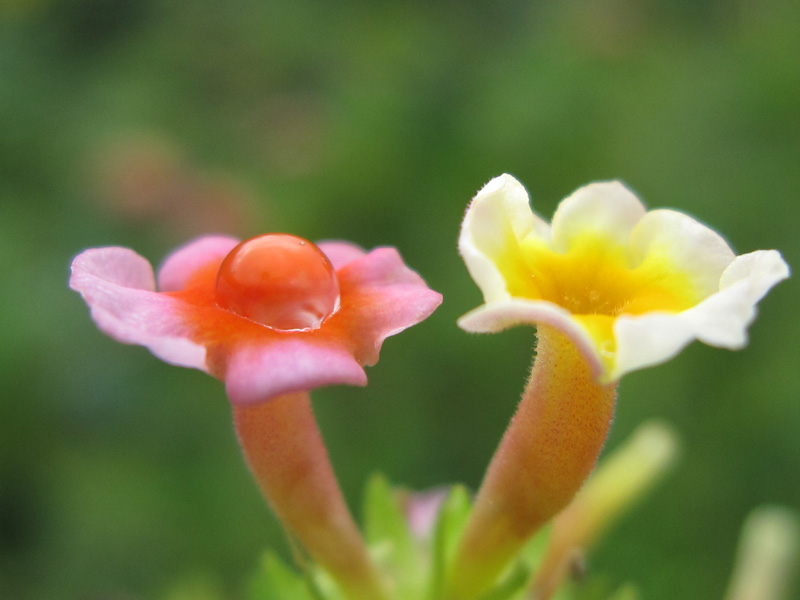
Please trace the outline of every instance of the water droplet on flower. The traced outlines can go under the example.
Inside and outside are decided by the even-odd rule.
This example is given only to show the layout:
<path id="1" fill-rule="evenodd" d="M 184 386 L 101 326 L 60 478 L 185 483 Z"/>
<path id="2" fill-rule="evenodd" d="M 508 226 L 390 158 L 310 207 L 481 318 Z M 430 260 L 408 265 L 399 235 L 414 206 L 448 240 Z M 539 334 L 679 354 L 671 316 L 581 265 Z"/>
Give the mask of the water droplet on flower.
<path id="1" fill-rule="evenodd" d="M 333 266 L 321 250 L 312 243 L 296 236 L 285 234 L 266 234 L 246 240 L 235 247 L 223 260 L 216 278 L 216 295 L 218 306 L 277 330 L 306 330 L 318 328 L 324 320 L 337 310 L 339 301 L 339 285 Z"/>

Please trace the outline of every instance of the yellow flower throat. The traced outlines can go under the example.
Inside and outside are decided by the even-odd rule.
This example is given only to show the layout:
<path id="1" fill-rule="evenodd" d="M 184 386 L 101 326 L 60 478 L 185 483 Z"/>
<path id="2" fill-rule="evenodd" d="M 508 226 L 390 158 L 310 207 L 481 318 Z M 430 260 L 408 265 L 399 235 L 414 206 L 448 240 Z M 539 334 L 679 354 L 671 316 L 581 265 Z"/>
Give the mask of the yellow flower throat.
<path id="1" fill-rule="evenodd" d="M 631 249 L 597 234 L 576 238 L 565 253 L 555 252 L 544 239 L 532 237 L 506 245 L 507 253 L 496 262 L 504 276 L 511 297 L 547 301 L 562 307 L 573 314 L 595 340 L 602 355 L 612 357 L 614 349 L 613 322 L 616 317 L 625 314 L 634 315 L 652 312 L 680 312 L 694 305 L 702 298 L 688 273 L 679 269 L 666 250 L 652 247 L 641 257 L 634 257 Z"/>

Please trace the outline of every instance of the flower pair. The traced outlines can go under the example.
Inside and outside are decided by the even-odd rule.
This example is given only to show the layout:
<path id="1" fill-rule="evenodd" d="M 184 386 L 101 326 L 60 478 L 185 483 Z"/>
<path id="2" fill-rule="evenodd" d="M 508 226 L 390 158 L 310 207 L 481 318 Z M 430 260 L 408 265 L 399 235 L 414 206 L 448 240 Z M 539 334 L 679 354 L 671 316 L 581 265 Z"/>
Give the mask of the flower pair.
<path id="1" fill-rule="evenodd" d="M 758 300 L 789 271 L 777 251 L 761 251 L 737 257 L 719 235 L 684 214 L 667 210 L 647 212 L 637 198 L 620 183 L 598 183 L 581 188 L 560 205 L 550 225 L 530 211 L 526 190 L 513 178 L 505 174 L 486 185 L 469 206 L 458 245 L 471 275 L 483 293 L 485 303 L 460 319 L 460 327 L 472 332 L 495 332 L 517 324 L 536 324 L 539 339 L 533 372 L 519 407 L 487 472 L 440 591 L 449 600 L 468 600 L 488 591 L 527 539 L 569 502 L 593 468 L 613 416 L 617 380 L 627 372 L 667 360 L 693 339 L 728 348 L 741 348 Z M 71 286 L 83 295 L 99 328 L 119 341 L 143 345 L 168 363 L 201 369 L 224 380 L 242 447 L 255 477 L 278 516 L 307 553 L 332 574 L 348 598 L 390 598 L 393 584 L 374 564 L 345 505 L 315 423 L 308 398 L 309 389 L 332 384 L 365 385 L 364 366 L 376 363 L 383 339 L 427 318 L 442 301 L 392 248 L 379 248 L 368 253 L 342 241 L 315 244 L 294 236 L 271 233 L 242 242 L 228 237 L 204 237 L 172 253 L 158 272 L 158 290 L 150 264 L 131 250 L 120 248 L 89 249 L 74 259 Z"/>

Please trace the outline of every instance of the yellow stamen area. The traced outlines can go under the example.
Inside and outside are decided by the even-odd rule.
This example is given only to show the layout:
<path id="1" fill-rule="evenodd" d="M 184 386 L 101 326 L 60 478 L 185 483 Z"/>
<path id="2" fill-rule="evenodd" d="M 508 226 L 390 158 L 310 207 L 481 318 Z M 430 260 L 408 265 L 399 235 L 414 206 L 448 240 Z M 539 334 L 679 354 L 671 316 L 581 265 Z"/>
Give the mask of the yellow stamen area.
<path id="1" fill-rule="evenodd" d="M 629 247 L 622 245 L 599 232 L 591 232 L 574 239 L 565 253 L 556 252 L 547 240 L 532 236 L 520 241 L 508 238 L 504 254 L 495 258 L 495 264 L 504 277 L 509 294 L 516 298 L 547 301 L 568 310 L 594 340 L 603 361 L 611 362 L 615 350 L 614 320 L 621 315 L 634 315 L 652 312 L 681 312 L 702 301 L 702 295 L 693 283 L 691 274 L 680 268 L 671 258 L 668 248 L 649 248 L 645 257 L 635 257 Z"/>

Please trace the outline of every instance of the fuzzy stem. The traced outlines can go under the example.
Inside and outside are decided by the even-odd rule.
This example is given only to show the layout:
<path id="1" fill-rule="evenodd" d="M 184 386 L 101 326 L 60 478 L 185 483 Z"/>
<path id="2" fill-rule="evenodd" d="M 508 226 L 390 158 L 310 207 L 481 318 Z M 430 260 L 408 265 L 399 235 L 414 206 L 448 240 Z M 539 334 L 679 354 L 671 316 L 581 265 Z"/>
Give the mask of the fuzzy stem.
<path id="1" fill-rule="evenodd" d="M 532 579 L 530 600 L 549 600 L 556 592 L 574 560 L 581 557 L 594 544 L 596 539 L 623 513 L 635 502 L 642 497 L 673 463 L 676 457 L 678 444 L 675 434 L 667 427 L 654 421 L 639 427 L 633 436 L 602 461 L 570 504 L 554 518 L 547 550 Z"/>
<path id="2" fill-rule="evenodd" d="M 490 588 L 504 568 L 533 533 L 569 503 L 593 468 L 607 436 L 615 406 L 616 384 L 603 385 L 598 382 L 586 360 L 570 339 L 558 330 L 548 326 L 539 326 L 538 331 L 537 356 L 527 385 L 518 408 L 489 466 L 450 570 L 446 597 L 450 600 L 471 600 Z"/>
<path id="3" fill-rule="evenodd" d="M 357 600 L 378 600 L 386 597 L 381 584 L 380 577 L 346 504 L 333 471 L 313 413 L 308 393 L 300 392 L 286 395 L 253 405 L 233 405 L 233 416 L 241 447 L 251 470 L 267 500 L 287 531 L 298 540 L 312 558 L 334 576 L 350 599 Z"/>

